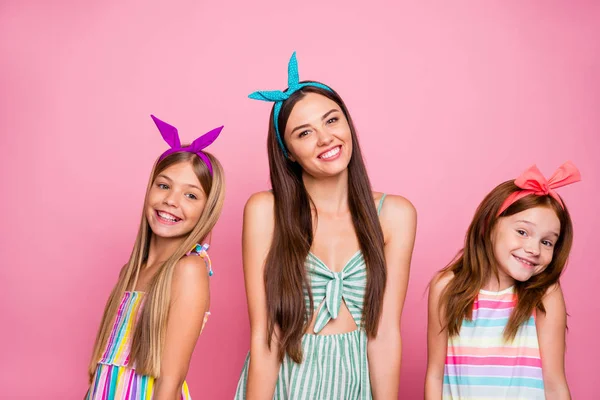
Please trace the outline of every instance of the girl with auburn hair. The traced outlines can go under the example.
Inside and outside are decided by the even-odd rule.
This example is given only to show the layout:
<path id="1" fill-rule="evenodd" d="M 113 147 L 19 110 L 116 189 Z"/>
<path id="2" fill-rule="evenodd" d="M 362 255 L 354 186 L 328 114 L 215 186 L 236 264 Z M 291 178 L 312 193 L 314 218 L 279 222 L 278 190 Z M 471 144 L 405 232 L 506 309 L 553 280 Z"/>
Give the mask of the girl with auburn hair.
<path id="1" fill-rule="evenodd" d="M 208 236 L 218 220 L 223 206 L 225 189 L 223 169 L 216 158 L 203 150 L 219 136 L 222 127 L 213 130 L 197 139 L 190 146 L 181 146 L 176 128 L 152 116 L 162 136 L 171 148 L 160 156 L 153 167 L 145 197 L 140 227 L 129 261 L 123 268 L 106 305 L 89 366 L 90 387 L 86 396 L 87 400 L 146 400 L 191 400 L 185 380 L 193 350 L 209 314 L 209 278 L 212 274 L 212 266 L 207 252 L 208 244 L 200 245 Z"/>
<path id="2" fill-rule="evenodd" d="M 428 322 L 428 361 L 425 390 L 426 400 L 499 398 L 504 399 L 571 399 L 564 369 L 566 318 L 565 304 L 559 280 L 567 262 L 573 239 L 573 228 L 568 210 L 554 189 L 580 180 L 580 173 L 571 162 L 565 164 L 547 181 L 534 165 L 515 180 L 502 183 L 491 191 L 479 206 L 467 232 L 464 247 L 453 262 L 439 272 L 430 284 Z"/>
<path id="3" fill-rule="evenodd" d="M 397 399 L 401 356 L 400 320 L 407 287 L 416 226 L 416 213 L 411 203 L 404 198 L 372 191 L 350 114 L 339 95 L 329 87 L 317 82 L 299 81 L 295 52 L 288 66 L 288 88 L 284 91 L 254 92 L 250 98 L 275 102 L 270 118 L 267 144 L 272 190 L 253 194 L 245 206 L 243 230 L 243 261 L 251 330 L 251 347 L 237 387 L 235 399 Z"/>

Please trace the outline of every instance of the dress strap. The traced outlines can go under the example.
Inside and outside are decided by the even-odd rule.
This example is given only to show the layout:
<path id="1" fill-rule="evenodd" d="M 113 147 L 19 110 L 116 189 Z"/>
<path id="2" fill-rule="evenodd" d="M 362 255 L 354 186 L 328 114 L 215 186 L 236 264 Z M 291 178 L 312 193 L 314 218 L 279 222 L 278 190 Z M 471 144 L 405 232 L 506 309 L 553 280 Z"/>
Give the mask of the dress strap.
<path id="1" fill-rule="evenodd" d="M 388 194 L 383 193 L 378 205 L 377 209 L 377 213 L 379 216 L 383 205 L 384 200 L 387 195 Z"/>
<path id="2" fill-rule="evenodd" d="M 187 253 L 186 252 L 186 256 L 194 255 L 199 256 L 204 259 L 208 272 L 209 276 L 213 276 L 212 263 L 207 251 L 209 247 L 209 246 L 206 242 L 204 245 L 196 244 L 192 250 Z"/>

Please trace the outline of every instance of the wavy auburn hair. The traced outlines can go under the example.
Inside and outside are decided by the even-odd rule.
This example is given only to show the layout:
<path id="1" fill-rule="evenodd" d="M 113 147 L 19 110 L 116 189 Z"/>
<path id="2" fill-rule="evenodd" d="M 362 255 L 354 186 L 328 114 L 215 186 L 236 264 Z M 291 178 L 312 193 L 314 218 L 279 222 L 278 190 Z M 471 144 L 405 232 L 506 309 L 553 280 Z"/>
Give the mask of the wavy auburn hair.
<path id="1" fill-rule="evenodd" d="M 458 335 L 464 319 L 472 320 L 472 308 L 479 291 L 494 277 L 499 280 L 498 268 L 493 249 L 492 234 L 500 218 L 506 217 L 536 207 L 547 207 L 555 212 L 560 222 L 560 233 L 554 248 L 552 261 L 543 271 L 524 282 L 515 281 L 515 289 L 517 303 L 511 314 L 503 334 L 506 341 L 511 341 L 515 336 L 519 327 L 528 320 L 535 310 L 545 313 L 542 300 L 549 287 L 557 283 L 567 263 L 573 240 L 573 228 L 571 218 L 566 207 L 563 209 L 557 200 L 548 195 L 539 196 L 535 195 L 526 196 L 515 202 L 499 215 L 497 215 L 502 204 L 509 195 L 520 190 L 512 180 L 503 183 L 492 190 L 478 207 L 466 235 L 464 247 L 458 254 L 454 261 L 441 270 L 441 274 L 452 273 L 452 277 L 441 294 L 439 304 L 443 310 L 442 325 L 448 332 L 449 336 Z"/>

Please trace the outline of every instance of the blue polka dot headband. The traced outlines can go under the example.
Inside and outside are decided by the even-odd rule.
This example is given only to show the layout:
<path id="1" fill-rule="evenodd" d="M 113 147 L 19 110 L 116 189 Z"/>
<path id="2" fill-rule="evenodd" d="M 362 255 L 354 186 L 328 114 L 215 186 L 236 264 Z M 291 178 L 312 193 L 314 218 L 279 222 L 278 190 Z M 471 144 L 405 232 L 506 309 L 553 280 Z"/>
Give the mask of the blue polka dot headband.
<path id="1" fill-rule="evenodd" d="M 296 51 L 292 55 L 288 65 L 288 88 L 284 91 L 274 90 L 276 91 L 258 91 L 251 93 L 248 97 L 252 99 L 270 102 L 274 102 L 274 125 L 277 139 L 279 145 L 283 153 L 287 158 L 288 154 L 283 141 L 282 136 L 279 130 L 278 121 L 279 116 L 283 102 L 289 98 L 294 93 L 304 87 L 309 86 L 321 88 L 332 92 L 332 89 L 322 84 L 315 82 L 300 83 L 298 69 L 298 65 L 296 57 Z"/>

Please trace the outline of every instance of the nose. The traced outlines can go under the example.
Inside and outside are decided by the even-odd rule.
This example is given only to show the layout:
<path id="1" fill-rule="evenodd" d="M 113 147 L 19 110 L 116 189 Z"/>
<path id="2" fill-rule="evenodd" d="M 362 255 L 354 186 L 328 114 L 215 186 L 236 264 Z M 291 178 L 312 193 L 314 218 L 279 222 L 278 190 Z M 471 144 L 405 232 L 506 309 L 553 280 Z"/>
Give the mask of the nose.
<path id="1" fill-rule="evenodd" d="M 327 129 L 319 129 L 318 134 L 318 145 L 321 146 L 326 146 L 330 144 L 333 140 L 333 135 L 328 132 Z"/>
<path id="2" fill-rule="evenodd" d="M 540 254 L 540 245 L 539 241 L 531 239 L 532 240 L 528 240 L 525 246 L 525 251 L 530 254 L 537 256 Z"/>
<path id="3" fill-rule="evenodd" d="M 163 203 L 169 206 L 176 207 L 178 206 L 177 197 L 177 195 L 174 190 L 170 190 L 172 191 L 168 191 L 164 198 Z"/>

